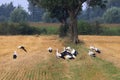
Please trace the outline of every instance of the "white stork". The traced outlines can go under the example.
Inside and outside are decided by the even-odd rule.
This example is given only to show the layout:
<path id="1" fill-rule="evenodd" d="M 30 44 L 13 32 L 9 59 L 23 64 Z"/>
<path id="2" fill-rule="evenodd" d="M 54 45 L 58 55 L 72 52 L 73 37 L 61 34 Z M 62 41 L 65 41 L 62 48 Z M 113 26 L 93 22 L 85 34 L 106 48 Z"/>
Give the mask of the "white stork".
<path id="1" fill-rule="evenodd" d="M 13 54 L 13 59 L 16 59 L 17 57 L 17 52 L 15 50 Z"/>
<path id="2" fill-rule="evenodd" d="M 47 50 L 48 50 L 51 54 L 53 50 L 50 46 Z"/>
<path id="3" fill-rule="evenodd" d="M 24 46 L 20 45 L 22 46 L 18 46 L 18 49 L 21 49 L 25 51 L 26 53 L 27 51 Z"/>
<path id="4" fill-rule="evenodd" d="M 89 50 L 88 54 L 89 56 L 96 57 L 95 53 L 91 50 Z"/>

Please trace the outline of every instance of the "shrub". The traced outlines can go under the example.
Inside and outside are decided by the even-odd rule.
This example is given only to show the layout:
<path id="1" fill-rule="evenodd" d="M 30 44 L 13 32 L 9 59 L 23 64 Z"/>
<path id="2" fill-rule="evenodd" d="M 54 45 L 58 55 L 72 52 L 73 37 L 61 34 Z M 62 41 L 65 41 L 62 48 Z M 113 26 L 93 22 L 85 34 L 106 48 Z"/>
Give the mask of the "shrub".
<path id="1" fill-rule="evenodd" d="M 91 24 L 87 22 L 83 21 L 79 21 L 78 24 L 78 34 L 86 35 L 90 35 L 95 34 L 93 35 L 98 34 L 100 34 L 102 31 L 102 29 L 98 22 L 95 22 Z"/>

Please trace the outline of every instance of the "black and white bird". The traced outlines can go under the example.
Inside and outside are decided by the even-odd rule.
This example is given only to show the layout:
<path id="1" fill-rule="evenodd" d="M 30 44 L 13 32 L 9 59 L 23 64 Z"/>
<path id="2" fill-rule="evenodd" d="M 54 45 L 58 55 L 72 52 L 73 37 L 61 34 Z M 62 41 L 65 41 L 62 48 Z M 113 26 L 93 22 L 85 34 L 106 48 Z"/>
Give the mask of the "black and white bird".
<path id="1" fill-rule="evenodd" d="M 90 50 L 93 50 L 98 53 L 101 53 L 100 49 L 97 48 L 93 46 L 90 46 Z"/>
<path id="2" fill-rule="evenodd" d="M 61 56 L 61 52 L 60 54 L 57 48 L 56 52 L 56 56 L 57 58 L 61 58 L 62 54 Z"/>
<path id="3" fill-rule="evenodd" d="M 58 51 L 58 48 L 56 51 L 56 56 L 57 58 L 68 59 L 73 59 L 73 55 L 69 52 L 65 50 L 61 52 Z"/>
<path id="4" fill-rule="evenodd" d="M 15 50 L 13 54 L 13 59 L 16 59 L 17 57 L 17 52 Z"/>
<path id="5" fill-rule="evenodd" d="M 53 50 L 50 46 L 47 50 L 48 50 L 51 54 Z"/>
<path id="6" fill-rule="evenodd" d="M 96 48 L 94 46 L 90 46 L 90 50 L 94 50 Z"/>
<path id="7" fill-rule="evenodd" d="M 66 59 L 74 59 L 73 55 L 68 55 L 70 54 L 66 55 L 63 57 Z"/>
<path id="8" fill-rule="evenodd" d="M 75 58 L 78 54 L 78 52 L 74 49 L 72 49 L 71 54 L 75 56 Z"/>
<path id="9" fill-rule="evenodd" d="M 24 46 L 20 45 L 22 46 L 18 46 L 18 49 L 21 49 L 25 51 L 26 53 L 27 51 Z"/>
<path id="10" fill-rule="evenodd" d="M 96 48 L 93 49 L 98 53 L 101 53 L 100 49 Z"/>
<path id="11" fill-rule="evenodd" d="M 71 47 L 67 46 L 69 47 L 66 47 L 65 49 L 67 52 L 71 52 Z"/>
<path id="12" fill-rule="evenodd" d="M 63 60 L 64 59 L 75 59 L 76 58 L 74 54 L 73 56 L 74 52 L 73 53 L 72 55 L 71 52 L 71 48 L 69 47 L 66 48 L 65 47 L 63 52 L 61 52 Z"/>
<path id="13" fill-rule="evenodd" d="M 96 57 L 95 53 L 91 50 L 89 50 L 88 54 L 89 56 Z"/>

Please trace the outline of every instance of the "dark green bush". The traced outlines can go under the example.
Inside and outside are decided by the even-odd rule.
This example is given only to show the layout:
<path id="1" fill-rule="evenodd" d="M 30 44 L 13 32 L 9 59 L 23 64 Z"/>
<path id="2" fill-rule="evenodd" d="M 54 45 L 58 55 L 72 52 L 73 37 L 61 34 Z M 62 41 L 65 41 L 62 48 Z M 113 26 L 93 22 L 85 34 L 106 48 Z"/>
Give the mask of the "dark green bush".
<path id="1" fill-rule="evenodd" d="M 95 35 L 95 34 L 99 35 L 102 31 L 102 29 L 98 22 L 91 23 L 93 24 L 83 21 L 79 21 L 78 24 L 78 34 L 85 35 Z"/>
<path id="2" fill-rule="evenodd" d="M 4 23 L 0 23 L 0 35 L 29 35 L 40 34 L 44 34 L 48 35 L 53 34 L 59 34 L 61 38 L 62 37 L 66 36 L 68 31 L 66 30 L 68 30 L 68 26 L 54 27 L 51 26 L 47 27 L 43 26 L 41 27 L 37 27 L 29 26 L 29 24 L 25 23 L 14 23 L 2 22 Z M 90 23 L 82 21 L 78 22 L 78 33 L 81 35 L 120 35 L 120 29 L 119 25 L 118 27 L 101 27 L 98 22 Z"/>
<path id="3" fill-rule="evenodd" d="M 29 26 L 29 24 L 25 23 L 12 23 L 2 22 L 4 23 L 0 23 L 0 35 L 28 35 L 41 34 L 58 34 L 58 27 L 51 27 L 53 26 L 45 27 L 41 27 Z"/>
<path id="4" fill-rule="evenodd" d="M 116 35 L 120 36 L 120 27 L 103 27 L 103 33 L 102 31 L 101 35 L 115 35 L 118 36 Z"/>
<path id="5" fill-rule="evenodd" d="M 4 22 L 2 23 L 0 23 L 0 35 L 15 35 L 19 34 L 26 35 L 36 34 L 40 34 L 42 32 L 38 31 L 40 30 L 34 27 L 32 27 L 25 23 L 16 23 L 18 24 L 14 23 L 10 23 Z"/>
<path id="6" fill-rule="evenodd" d="M 3 35 L 13 35 L 17 34 L 17 27 L 16 26 L 18 25 L 11 23 L 4 22 L 0 24 L 0 34 Z"/>
<path id="7" fill-rule="evenodd" d="M 119 26 L 117 27 L 109 27 L 111 26 L 107 27 L 101 26 L 100 25 L 98 22 L 90 23 L 83 21 L 79 21 L 78 24 L 78 33 L 82 35 L 120 35 L 120 27 Z"/>
<path id="8" fill-rule="evenodd" d="M 21 23 L 17 26 L 20 26 L 17 28 L 19 32 L 19 34 L 28 35 L 35 33 L 34 30 L 35 32 L 35 28 L 29 26 L 29 25 L 25 23 Z"/>

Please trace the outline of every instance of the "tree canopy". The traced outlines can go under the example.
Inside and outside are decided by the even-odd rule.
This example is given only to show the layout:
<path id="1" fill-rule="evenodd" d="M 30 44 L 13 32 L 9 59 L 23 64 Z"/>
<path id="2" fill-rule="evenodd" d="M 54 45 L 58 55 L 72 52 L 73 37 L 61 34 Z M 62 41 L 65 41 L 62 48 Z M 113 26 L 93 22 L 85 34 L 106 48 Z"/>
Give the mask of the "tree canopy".
<path id="1" fill-rule="evenodd" d="M 106 23 L 120 23 L 120 8 L 115 7 L 111 7 L 113 8 L 107 9 L 107 11 L 103 14 L 103 18 Z"/>
<path id="2" fill-rule="evenodd" d="M 61 10 L 59 11 L 63 10 L 62 13 L 63 14 L 67 14 L 69 18 L 69 29 L 70 31 L 69 30 L 70 34 L 70 38 L 74 43 L 78 43 L 79 41 L 78 37 L 77 24 L 77 17 L 78 13 L 82 10 L 82 5 L 85 1 L 89 6 L 93 7 L 96 6 L 101 6 L 99 7 L 104 8 L 105 6 L 106 0 L 27 0 L 30 2 L 34 4 L 35 5 L 40 6 L 46 9 L 51 12 L 53 11 L 53 12 L 55 11 L 56 13 L 56 10 Z M 62 18 L 64 18 L 63 15 Z"/>

